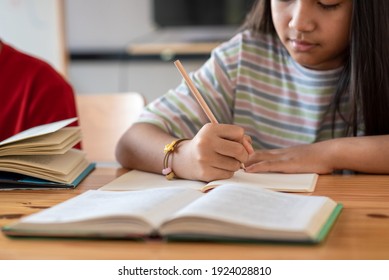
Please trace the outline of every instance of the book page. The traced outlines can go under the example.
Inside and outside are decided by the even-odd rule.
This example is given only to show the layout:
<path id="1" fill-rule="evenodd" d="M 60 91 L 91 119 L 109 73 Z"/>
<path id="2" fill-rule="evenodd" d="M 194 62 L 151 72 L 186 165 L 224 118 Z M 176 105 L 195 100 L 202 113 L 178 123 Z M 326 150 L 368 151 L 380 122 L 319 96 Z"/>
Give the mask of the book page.
<path id="1" fill-rule="evenodd" d="M 136 217 L 141 218 L 146 221 L 155 229 L 174 212 L 196 199 L 204 194 L 198 191 L 188 189 L 174 188 L 168 188 L 166 189 L 158 189 L 143 191 L 119 192 L 115 192 L 91 190 L 53 207 L 21 219 L 22 223 L 50 224 L 71 223 L 83 221 L 92 221 L 95 219 L 105 219 L 109 220 L 120 217 Z"/>
<path id="2" fill-rule="evenodd" d="M 218 186 L 223 184 L 234 183 L 241 185 L 248 185 L 266 188 L 278 191 L 295 192 L 311 192 L 314 190 L 318 176 L 317 174 L 291 174 L 269 173 L 247 173 L 242 170 L 236 172 L 232 178 L 214 181 L 207 184 L 200 181 L 185 180 L 181 179 L 167 180 L 164 175 L 145 172 L 136 170 L 132 170 L 100 188 L 100 190 L 122 191 L 129 190 L 138 190 L 154 188 L 176 187 L 191 188 L 201 190 L 205 192 Z"/>
<path id="3" fill-rule="evenodd" d="M 44 155 L 10 156 L 0 157 L 0 170 L 3 170 L 3 167 L 8 167 L 16 169 L 14 172 L 18 172 L 22 170 L 35 169 L 46 170 L 50 171 L 54 173 L 64 174 L 68 174 L 84 157 L 85 153 L 79 150 L 75 149 L 71 149 L 66 153 L 62 155 Z"/>
<path id="4" fill-rule="evenodd" d="M 78 175 L 73 172 L 82 162 L 85 167 L 88 165 L 85 159 L 85 153 L 76 149 L 72 149 L 62 155 L 46 155 L 8 156 L 0 157 L 0 171 L 13 172 L 35 177 L 43 179 L 69 183 Z M 78 171 L 80 170 L 81 166 Z"/>
<path id="5" fill-rule="evenodd" d="M 278 191 L 293 192 L 313 192 L 315 188 L 318 177 L 318 175 L 314 173 L 298 174 L 272 173 L 249 173 L 242 170 L 236 171 L 232 178 L 221 180 L 216 180 L 209 183 L 201 190 L 206 191 L 211 189 L 220 185 L 232 183 L 247 186 L 255 186 Z"/>
<path id="6" fill-rule="evenodd" d="M 26 139 L 50 133 L 58 130 L 76 121 L 78 119 L 76 118 L 71 118 L 69 119 L 68 119 L 56 122 L 38 126 L 29 129 L 21 132 L 15 135 L 0 142 L 0 146 L 10 143 L 23 140 Z"/>
<path id="7" fill-rule="evenodd" d="M 256 187 L 243 187 L 239 185 L 229 184 L 216 188 L 200 199 L 192 203 L 185 208 L 179 211 L 174 217 L 199 217 L 208 218 L 220 221 L 228 222 L 239 225 L 243 225 L 253 227 L 286 230 L 302 230 L 308 227 L 312 217 L 318 213 L 328 198 L 301 195 L 276 192 Z"/>
<path id="8" fill-rule="evenodd" d="M 6 144 L 0 147 L 0 156 L 17 155 L 35 155 L 39 153 L 39 155 L 54 154 L 63 154 L 71 148 L 81 140 L 81 132 L 80 127 L 66 127 L 57 131 L 43 135 L 30 138 L 20 141 L 13 143 Z"/>
<path id="9" fill-rule="evenodd" d="M 126 173 L 107 184 L 100 188 L 99 190 L 114 191 L 142 190 L 157 188 L 177 187 L 188 188 L 199 190 L 206 184 L 204 182 L 187 180 L 180 179 L 168 180 L 161 174 L 157 174 L 135 170 L 133 170 Z"/>

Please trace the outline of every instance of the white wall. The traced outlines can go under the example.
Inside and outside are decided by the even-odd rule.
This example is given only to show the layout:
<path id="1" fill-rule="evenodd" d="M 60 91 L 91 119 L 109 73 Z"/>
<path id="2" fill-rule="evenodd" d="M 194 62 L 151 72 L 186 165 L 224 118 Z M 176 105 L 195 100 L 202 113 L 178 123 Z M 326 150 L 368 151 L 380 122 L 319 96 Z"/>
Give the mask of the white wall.
<path id="1" fill-rule="evenodd" d="M 14 47 L 32 55 L 39 57 L 49 63 L 65 76 L 67 71 L 67 66 L 63 14 L 62 0 L 0 0 L 0 38 Z"/>
<path id="2" fill-rule="evenodd" d="M 87 49 L 114 49 L 123 48 L 128 42 L 128 41 L 146 33 L 153 29 L 151 0 L 65 0 L 66 25 L 68 48 L 78 50 Z"/>
<path id="3" fill-rule="evenodd" d="M 151 101 L 167 92 L 168 89 L 173 88 L 181 82 L 182 78 L 172 62 L 154 61 L 114 62 L 103 62 L 72 62 L 70 65 L 70 79 L 77 92 L 81 94 L 88 93 L 101 93 L 118 92 L 135 91 L 143 94 L 147 101 Z M 189 61 L 182 61 L 187 71 L 192 71 L 200 67 L 203 62 L 202 60 L 191 60 Z"/>
<path id="4" fill-rule="evenodd" d="M 155 27 L 152 21 L 152 11 L 151 0 L 66 0 L 66 24 L 68 48 L 72 51 L 81 51 L 94 50 L 99 51 L 124 50 L 129 41 L 152 31 Z M 173 63 L 156 60 L 152 61 L 147 61 L 72 61 L 69 65 L 69 78 L 76 91 L 81 94 L 86 93 L 99 93 L 133 91 L 141 92 L 148 102 L 163 94 L 169 89 L 176 86 L 182 79 Z M 183 62 L 188 72 L 198 68 L 204 60 L 191 60 Z"/>

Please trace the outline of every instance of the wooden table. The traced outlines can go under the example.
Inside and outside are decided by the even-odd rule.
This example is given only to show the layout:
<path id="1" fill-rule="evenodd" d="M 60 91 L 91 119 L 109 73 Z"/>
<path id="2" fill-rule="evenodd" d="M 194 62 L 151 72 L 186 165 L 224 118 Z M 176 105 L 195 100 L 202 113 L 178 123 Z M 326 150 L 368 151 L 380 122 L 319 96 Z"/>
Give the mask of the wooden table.
<path id="1" fill-rule="evenodd" d="M 382 259 L 389 259 L 389 176 L 371 175 L 328 175 L 319 177 L 316 191 L 311 195 L 323 195 L 328 196 L 339 202 L 343 203 L 344 209 L 327 238 L 322 244 L 314 245 L 214 243 L 194 243 L 188 242 L 178 243 L 171 243 L 160 241 L 134 241 L 51 239 L 9 238 L 0 233 L 0 259 L 90 259 L 94 260 L 103 259 L 171 259 L 216 259 L 220 260 L 235 259 Z M 120 168 L 98 168 L 74 190 L 22 191 L 8 191 L 0 192 L 0 227 L 15 221 L 21 217 L 49 207 L 74 196 L 89 189 L 97 189 L 127 171 Z"/>

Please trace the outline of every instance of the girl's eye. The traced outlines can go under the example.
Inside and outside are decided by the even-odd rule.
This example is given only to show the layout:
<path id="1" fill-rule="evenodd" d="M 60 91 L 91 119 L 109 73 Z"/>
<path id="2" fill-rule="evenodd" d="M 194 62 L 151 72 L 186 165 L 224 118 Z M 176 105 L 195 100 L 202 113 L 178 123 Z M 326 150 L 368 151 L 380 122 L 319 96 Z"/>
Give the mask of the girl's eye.
<path id="1" fill-rule="evenodd" d="M 321 2 L 318 2 L 318 4 L 322 9 L 327 10 L 333 10 L 339 7 L 340 4 L 325 4 Z"/>

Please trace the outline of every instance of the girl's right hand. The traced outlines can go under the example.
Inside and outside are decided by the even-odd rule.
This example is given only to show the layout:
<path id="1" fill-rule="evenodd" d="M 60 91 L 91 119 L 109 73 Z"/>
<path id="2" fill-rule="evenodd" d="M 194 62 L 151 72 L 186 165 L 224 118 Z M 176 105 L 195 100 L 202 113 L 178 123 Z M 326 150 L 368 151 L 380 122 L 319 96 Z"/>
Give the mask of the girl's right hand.
<path id="1" fill-rule="evenodd" d="M 244 134 L 244 130 L 240 127 L 234 125 L 222 124 L 212 124 L 210 123 L 203 126 L 202 128 L 193 139 L 187 141 L 183 141 L 175 152 L 172 161 L 173 170 L 178 177 L 188 179 L 205 181 L 207 182 L 218 179 L 224 179 L 232 177 L 235 172 L 241 168 L 241 162 L 247 161 L 250 154 L 254 152 L 251 144 L 251 140 L 248 136 Z"/>

